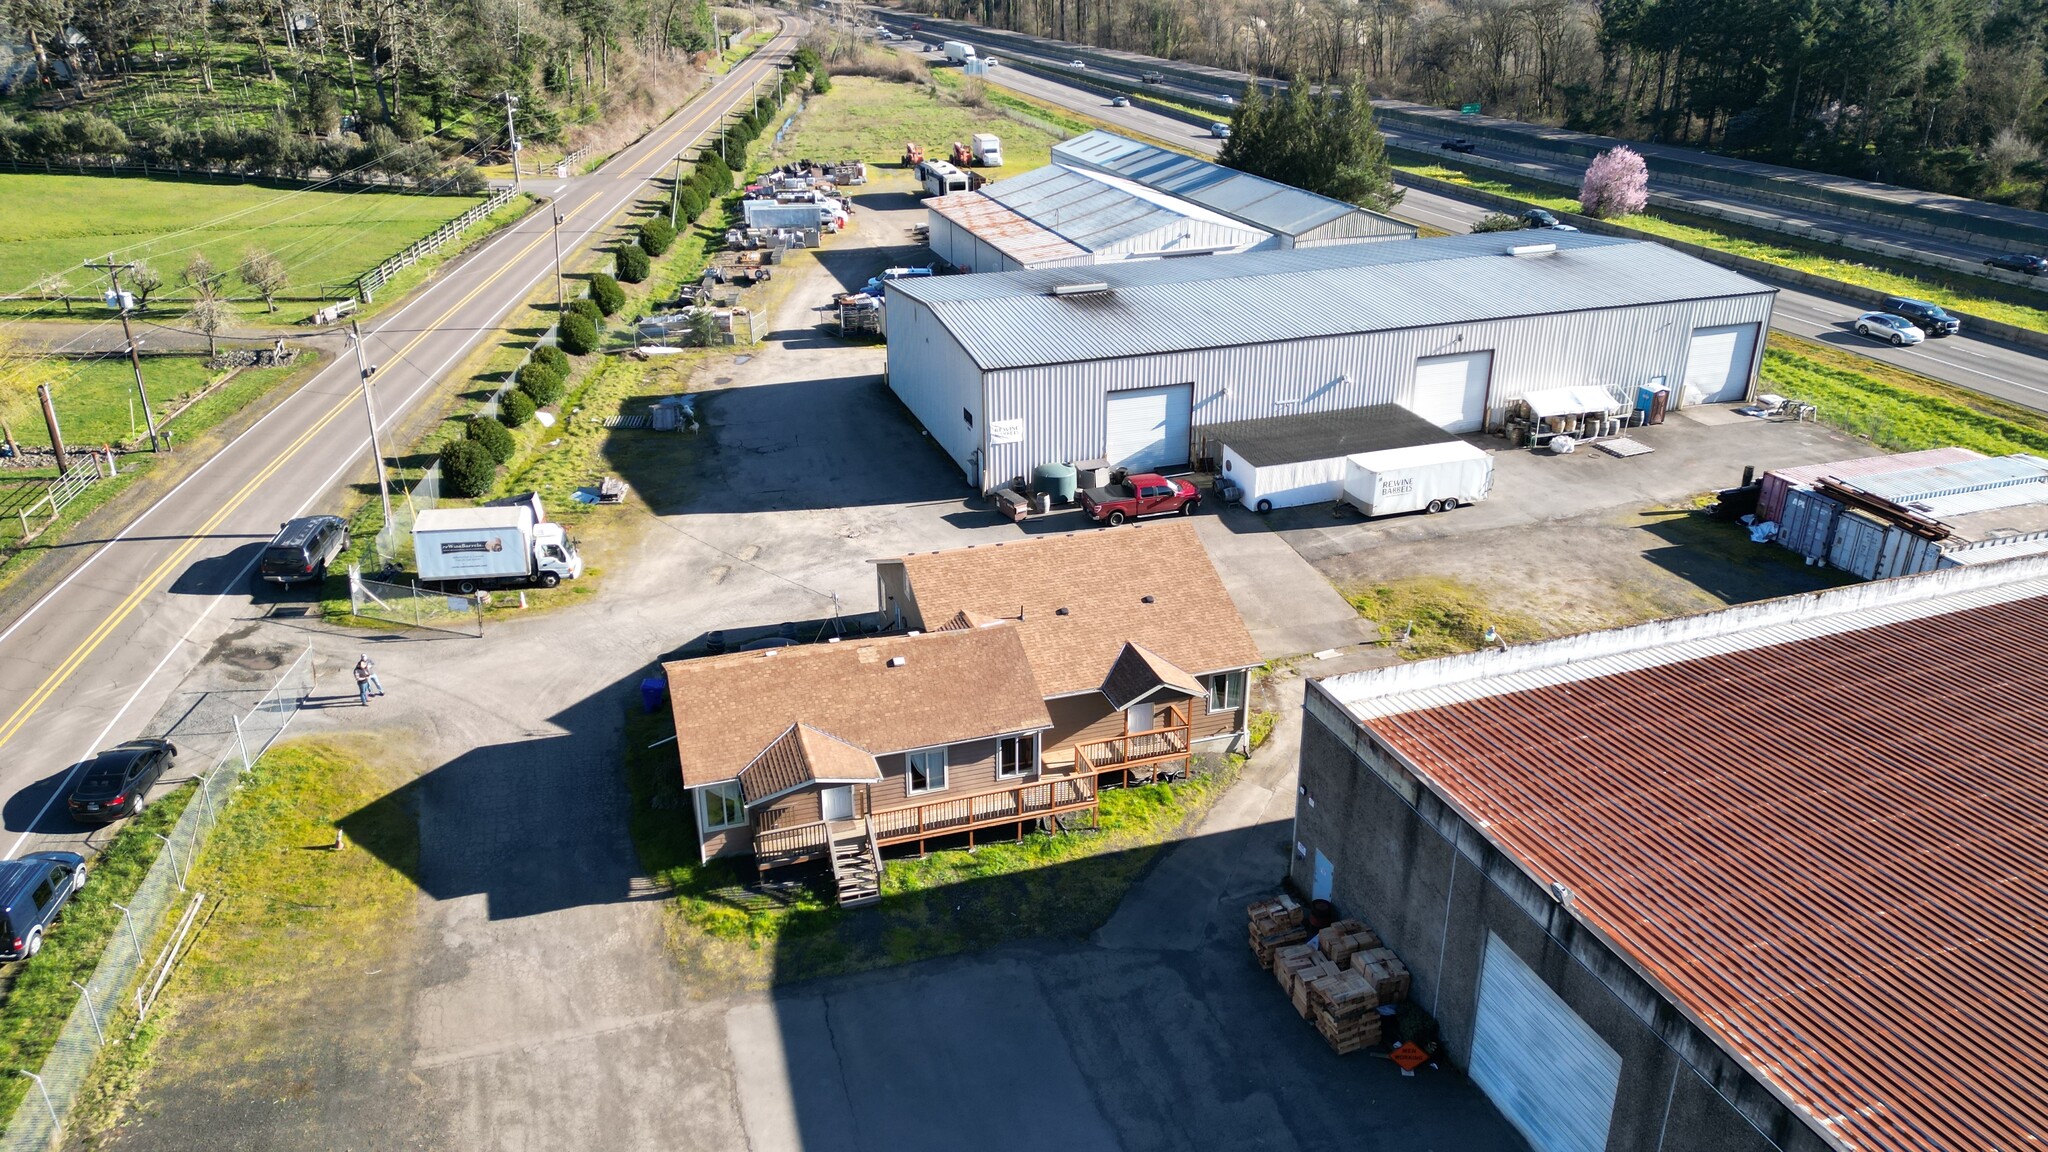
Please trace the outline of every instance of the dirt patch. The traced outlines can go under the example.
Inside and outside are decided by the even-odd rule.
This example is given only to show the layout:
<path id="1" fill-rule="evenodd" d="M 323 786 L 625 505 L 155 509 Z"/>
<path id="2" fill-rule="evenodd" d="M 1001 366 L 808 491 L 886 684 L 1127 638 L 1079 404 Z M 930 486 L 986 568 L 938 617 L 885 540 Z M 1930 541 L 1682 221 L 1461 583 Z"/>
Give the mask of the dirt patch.
<path id="1" fill-rule="evenodd" d="M 1511 643 L 1710 610 L 1732 604 L 1806 592 L 1847 582 L 1840 572 L 1807 566 L 1785 548 L 1752 543 L 1740 527 L 1689 508 L 1656 507 L 1614 512 L 1417 541 L 1387 542 L 1371 550 L 1326 558 L 1316 566 L 1395 641 L 1411 619 L 1417 622 L 1413 655 L 1426 656 L 1475 648 L 1489 622 Z"/>

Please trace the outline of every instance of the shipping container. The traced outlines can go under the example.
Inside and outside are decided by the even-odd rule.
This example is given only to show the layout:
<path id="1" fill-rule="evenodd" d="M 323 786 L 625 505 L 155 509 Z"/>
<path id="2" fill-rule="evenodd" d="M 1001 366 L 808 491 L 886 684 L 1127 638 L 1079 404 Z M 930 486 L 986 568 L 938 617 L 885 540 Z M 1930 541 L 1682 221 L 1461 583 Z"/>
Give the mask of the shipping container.
<path id="1" fill-rule="evenodd" d="M 1981 453 L 1957 446 L 1912 452 L 1869 457 L 1766 471 L 1762 478 L 1756 515 L 1759 521 L 1783 521 L 1787 494 L 1794 488 L 1808 488 L 1819 481 L 1830 477 L 1853 483 L 1859 479 L 1922 468 L 1985 458 Z"/>

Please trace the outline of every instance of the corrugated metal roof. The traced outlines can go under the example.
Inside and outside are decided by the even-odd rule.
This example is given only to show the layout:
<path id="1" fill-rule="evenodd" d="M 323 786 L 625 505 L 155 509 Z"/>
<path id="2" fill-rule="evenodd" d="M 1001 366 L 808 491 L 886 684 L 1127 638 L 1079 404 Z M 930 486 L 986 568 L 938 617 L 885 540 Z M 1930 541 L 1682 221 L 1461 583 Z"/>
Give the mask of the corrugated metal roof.
<path id="1" fill-rule="evenodd" d="M 1241 234 L 1247 246 L 1265 239 L 1271 234 L 1189 202 L 1177 202 L 1175 198 L 1112 175 L 1052 165 L 985 186 L 979 193 L 1037 224 L 1093 252 L 1194 219 Z"/>
<path id="2" fill-rule="evenodd" d="M 2048 633 L 2048 562 L 2017 559 L 1597 635 L 1667 636 L 1586 662 L 1579 637 L 1483 659 L 1459 657 L 1381 680 L 1435 682 L 1432 701 L 1390 712 L 1357 697 L 1379 673 L 1339 679 L 1361 720 L 1539 883 L 1570 889 L 1570 909 L 1834 1143 L 1880 1152 L 2034 1147 L 2048 1126 L 2048 1098 L 2037 1086 L 2048 1052 L 2048 914 L 2048 666 L 2038 658 Z M 1762 630 L 1780 638 L 1756 644 L 1757 618 L 1784 618 Z M 1522 669 L 1503 677 L 1484 672 L 1489 664 Z"/>
<path id="3" fill-rule="evenodd" d="M 2048 460 L 2024 454 L 1948 463 L 1867 477 L 1854 485 L 1863 491 L 1900 505 L 1912 506 L 1942 498 L 2028 485 L 2039 485 L 2048 480 Z"/>
<path id="4" fill-rule="evenodd" d="M 1136 260 L 1082 267 L 892 281 L 887 290 L 927 305 L 983 370 L 1271 342 L 1540 314 L 1775 292 L 1767 286 L 1657 244 L 1587 234 L 1553 233 L 1555 253 L 1520 258 L 1506 254 L 1516 234 L 1489 233 L 1420 240 L 1219 255 L 1181 260 Z M 1108 291 L 1052 297 L 1055 286 L 1106 283 Z"/>
<path id="5" fill-rule="evenodd" d="M 1086 250 L 1028 220 L 977 192 L 960 192 L 925 200 L 925 207 L 951 221 L 1020 264 L 1033 265 L 1049 261 L 1073 259 L 1087 255 Z"/>
<path id="6" fill-rule="evenodd" d="M 1778 477 L 1792 486 L 1811 485 L 1822 479 L 1830 477 L 1847 480 L 1963 461 L 1985 459 L 1983 454 L 1962 447 L 1946 447 L 1912 452 L 1862 458 L 1771 470 L 1765 475 Z"/>
<path id="7" fill-rule="evenodd" d="M 1385 224 L 1389 233 L 1413 234 L 1407 226 L 1343 202 L 1165 149 L 1097 130 L 1054 146 L 1054 162 L 1080 165 L 1136 181 L 1282 235 L 1298 236 L 1347 216 L 1367 217 Z"/>

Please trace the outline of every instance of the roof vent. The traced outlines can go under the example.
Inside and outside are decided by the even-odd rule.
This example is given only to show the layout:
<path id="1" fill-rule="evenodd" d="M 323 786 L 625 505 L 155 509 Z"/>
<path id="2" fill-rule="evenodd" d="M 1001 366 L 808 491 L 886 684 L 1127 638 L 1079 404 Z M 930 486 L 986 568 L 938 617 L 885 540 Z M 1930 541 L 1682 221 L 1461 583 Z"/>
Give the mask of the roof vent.
<path id="1" fill-rule="evenodd" d="M 1070 614 L 1070 610 L 1065 607 L 1059 607 L 1054 613 L 1058 616 L 1067 616 Z"/>
<path id="2" fill-rule="evenodd" d="M 1141 602 L 1145 604 L 1152 604 L 1156 602 L 1155 596 L 1149 594 L 1141 597 Z"/>
<path id="3" fill-rule="evenodd" d="M 890 658 L 887 662 L 887 666 L 893 668 L 906 666 L 907 662 L 907 658 L 899 655 Z"/>
<path id="4" fill-rule="evenodd" d="M 1056 297 L 1062 297 L 1109 293 L 1112 287 L 1106 282 L 1089 282 L 1054 286 L 1049 294 Z"/>
<path id="5" fill-rule="evenodd" d="M 1507 254 L 1512 257 L 1523 258 L 1545 256 L 1553 254 L 1557 251 L 1557 245 L 1552 242 L 1511 245 L 1507 250 Z"/>
<path id="6" fill-rule="evenodd" d="M 907 631 L 906 635 L 910 637 L 915 637 L 921 634 L 919 630 L 912 629 Z"/>

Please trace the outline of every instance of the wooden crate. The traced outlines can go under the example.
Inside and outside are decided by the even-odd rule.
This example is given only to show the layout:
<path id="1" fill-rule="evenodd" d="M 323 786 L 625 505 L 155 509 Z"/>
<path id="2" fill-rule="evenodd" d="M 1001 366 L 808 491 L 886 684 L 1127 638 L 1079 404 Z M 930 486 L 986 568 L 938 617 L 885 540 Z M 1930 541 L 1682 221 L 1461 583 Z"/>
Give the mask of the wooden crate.
<path id="1" fill-rule="evenodd" d="M 1249 945 L 1261 967 L 1270 970 L 1273 966 L 1275 953 L 1278 948 L 1305 944 L 1308 940 L 1307 930 L 1303 927 L 1282 928 L 1263 933 L 1258 925 L 1254 924 L 1249 927 Z"/>
<path id="2" fill-rule="evenodd" d="M 1320 951 L 1337 963 L 1344 964 L 1355 952 L 1365 949 L 1382 947 L 1382 942 L 1363 922 L 1353 919 L 1344 919 L 1321 930 L 1317 935 L 1317 943 Z"/>
<path id="3" fill-rule="evenodd" d="M 1405 965 L 1391 950 L 1382 947 L 1363 950 L 1353 953 L 1349 960 L 1349 966 L 1372 983 L 1381 1003 L 1395 1003 L 1406 999 L 1410 993 L 1411 979 Z"/>
<path id="4" fill-rule="evenodd" d="M 1316 979 L 1309 987 L 1310 1017 L 1318 1030 L 1338 1053 L 1346 1054 L 1379 1044 L 1381 1023 L 1377 1010 L 1378 998 L 1369 980 L 1356 970 L 1343 969 Z"/>

